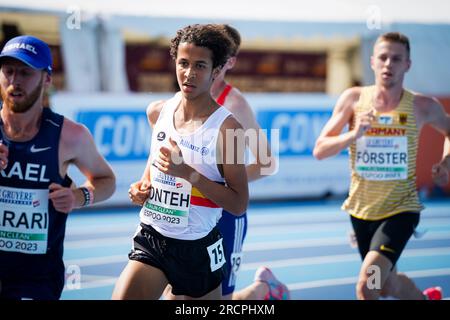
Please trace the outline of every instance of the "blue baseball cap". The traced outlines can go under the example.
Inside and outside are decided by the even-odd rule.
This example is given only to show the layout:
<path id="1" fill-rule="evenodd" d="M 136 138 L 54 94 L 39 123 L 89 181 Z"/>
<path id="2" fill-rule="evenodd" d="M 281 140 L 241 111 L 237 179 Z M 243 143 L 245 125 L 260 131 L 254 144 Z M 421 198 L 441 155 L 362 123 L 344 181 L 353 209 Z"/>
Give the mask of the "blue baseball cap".
<path id="1" fill-rule="evenodd" d="M 49 46 L 41 40 L 32 36 L 25 35 L 13 38 L 6 43 L 1 52 L 0 57 L 0 64 L 3 57 L 8 57 L 20 60 L 22 62 L 35 69 L 46 70 L 50 75 L 52 71 L 52 58 Z"/>

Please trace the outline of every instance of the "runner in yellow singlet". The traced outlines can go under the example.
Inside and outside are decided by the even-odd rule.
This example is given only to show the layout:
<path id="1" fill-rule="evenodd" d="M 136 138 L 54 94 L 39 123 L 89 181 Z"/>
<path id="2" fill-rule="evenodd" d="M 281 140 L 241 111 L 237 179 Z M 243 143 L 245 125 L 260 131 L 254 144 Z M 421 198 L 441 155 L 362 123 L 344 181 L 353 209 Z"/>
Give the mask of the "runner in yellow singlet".
<path id="1" fill-rule="evenodd" d="M 380 36 L 375 43 L 370 63 L 375 75 L 375 85 L 366 87 L 354 87 L 345 91 L 338 100 L 331 117 L 318 138 L 313 155 L 320 160 L 337 154 L 347 147 L 350 151 L 351 171 L 351 183 L 349 195 L 342 207 L 350 216 L 361 256 L 363 260 L 356 289 L 357 299 L 375 299 L 390 296 L 401 299 L 440 299 L 443 293 L 439 287 L 429 288 L 423 292 L 417 288 L 413 281 L 404 274 L 397 272 L 396 264 L 402 252 L 418 223 L 423 206 L 419 200 L 416 188 L 416 161 L 420 131 L 424 125 L 429 124 L 443 134 L 446 138 L 442 160 L 434 166 L 431 174 L 436 183 L 443 185 L 448 183 L 448 171 L 450 167 L 450 118 L 436 99 L 403 88 L 404 77 L 411 65 L 409 39 L 404 35 L 393 31 Z M 348 123 L 349 131 L 341 133 Z"/>

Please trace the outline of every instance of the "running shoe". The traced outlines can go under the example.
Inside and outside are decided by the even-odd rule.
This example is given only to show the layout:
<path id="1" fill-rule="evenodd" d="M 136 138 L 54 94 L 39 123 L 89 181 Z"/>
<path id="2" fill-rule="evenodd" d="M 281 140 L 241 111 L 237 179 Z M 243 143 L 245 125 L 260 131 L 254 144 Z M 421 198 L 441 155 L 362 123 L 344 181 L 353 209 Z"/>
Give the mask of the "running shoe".
<path id="1" fill-rule="evenodd" d="M 269 291 L 264 298 L 264 300 L 290 300 L 290 294 L 289 290 L 286 285 L 279 281 L 273 274 L 269 268 L 261 266 L 257 269 L 255 274 L 254 281 L 260 281 L 265 283 L 269 286 Z"/>
<path id="2" fill-rule="evenodd" d="M 423 291 L 423 293 L 425 296 L 427 300 L 442 300 L 443 295 L 442 292 L 442 288 L 440 287 L 430 287 Z"/>

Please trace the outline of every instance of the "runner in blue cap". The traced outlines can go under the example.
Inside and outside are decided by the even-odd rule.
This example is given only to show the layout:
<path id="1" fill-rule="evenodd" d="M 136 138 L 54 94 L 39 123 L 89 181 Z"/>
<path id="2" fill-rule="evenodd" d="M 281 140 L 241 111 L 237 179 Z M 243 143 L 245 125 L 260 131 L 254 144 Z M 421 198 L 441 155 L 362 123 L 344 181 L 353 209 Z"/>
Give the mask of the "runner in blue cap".
<path id="1" fill-rule="evenodd" d="M 48 75 L 52 73 L 52 58 L 49 46 L 41 40 L 35 37 L 27 35 L 16 37 L 7 42 L 0 55 L 0 58 L 9 57 L 19 60 L 34 69 L 39 69 L 47 71 Z"/>
<path id="2" fill-rule="evenodd" d="M 51 83 L 52 60 L 50 49 L 46 43 L 32 36 L 21 36 L 12 39 L 5 45 L 0 55 L 0 90 L 2 102 L 0 109 L 0 299 L 29 299 L 50 300 L 59 299 L 64 286 L 65 270 L 63 260 L 63 244 L 67 214 L 75 208 L 85 206 L 105 199 L 113 194 L 115 187 L 115 177 L 110 167 L 99 153 L 92 137 L 87 128 L 53 112 L 50 108 L 43 108 L 43 97 L 45 91 Z M 68 165 L 72 163 L 88 178 L 80 188 L 75 188 L 67 174 Z"/>

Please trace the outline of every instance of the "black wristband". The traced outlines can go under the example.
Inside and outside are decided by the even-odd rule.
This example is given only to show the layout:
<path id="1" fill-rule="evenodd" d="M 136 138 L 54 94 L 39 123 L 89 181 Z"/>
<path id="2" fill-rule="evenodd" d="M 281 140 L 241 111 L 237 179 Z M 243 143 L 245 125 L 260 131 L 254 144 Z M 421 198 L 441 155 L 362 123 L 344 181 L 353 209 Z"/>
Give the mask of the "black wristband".
<path id="1" fill-rule="evenodd" d="M 86 206 L 91 204 L 93 201 L 92 193 L 88 188 L 84 187 L 80 187 L 79 189 L 83 192 L 84 200 L 84 202 L 82 206 Z"/>

